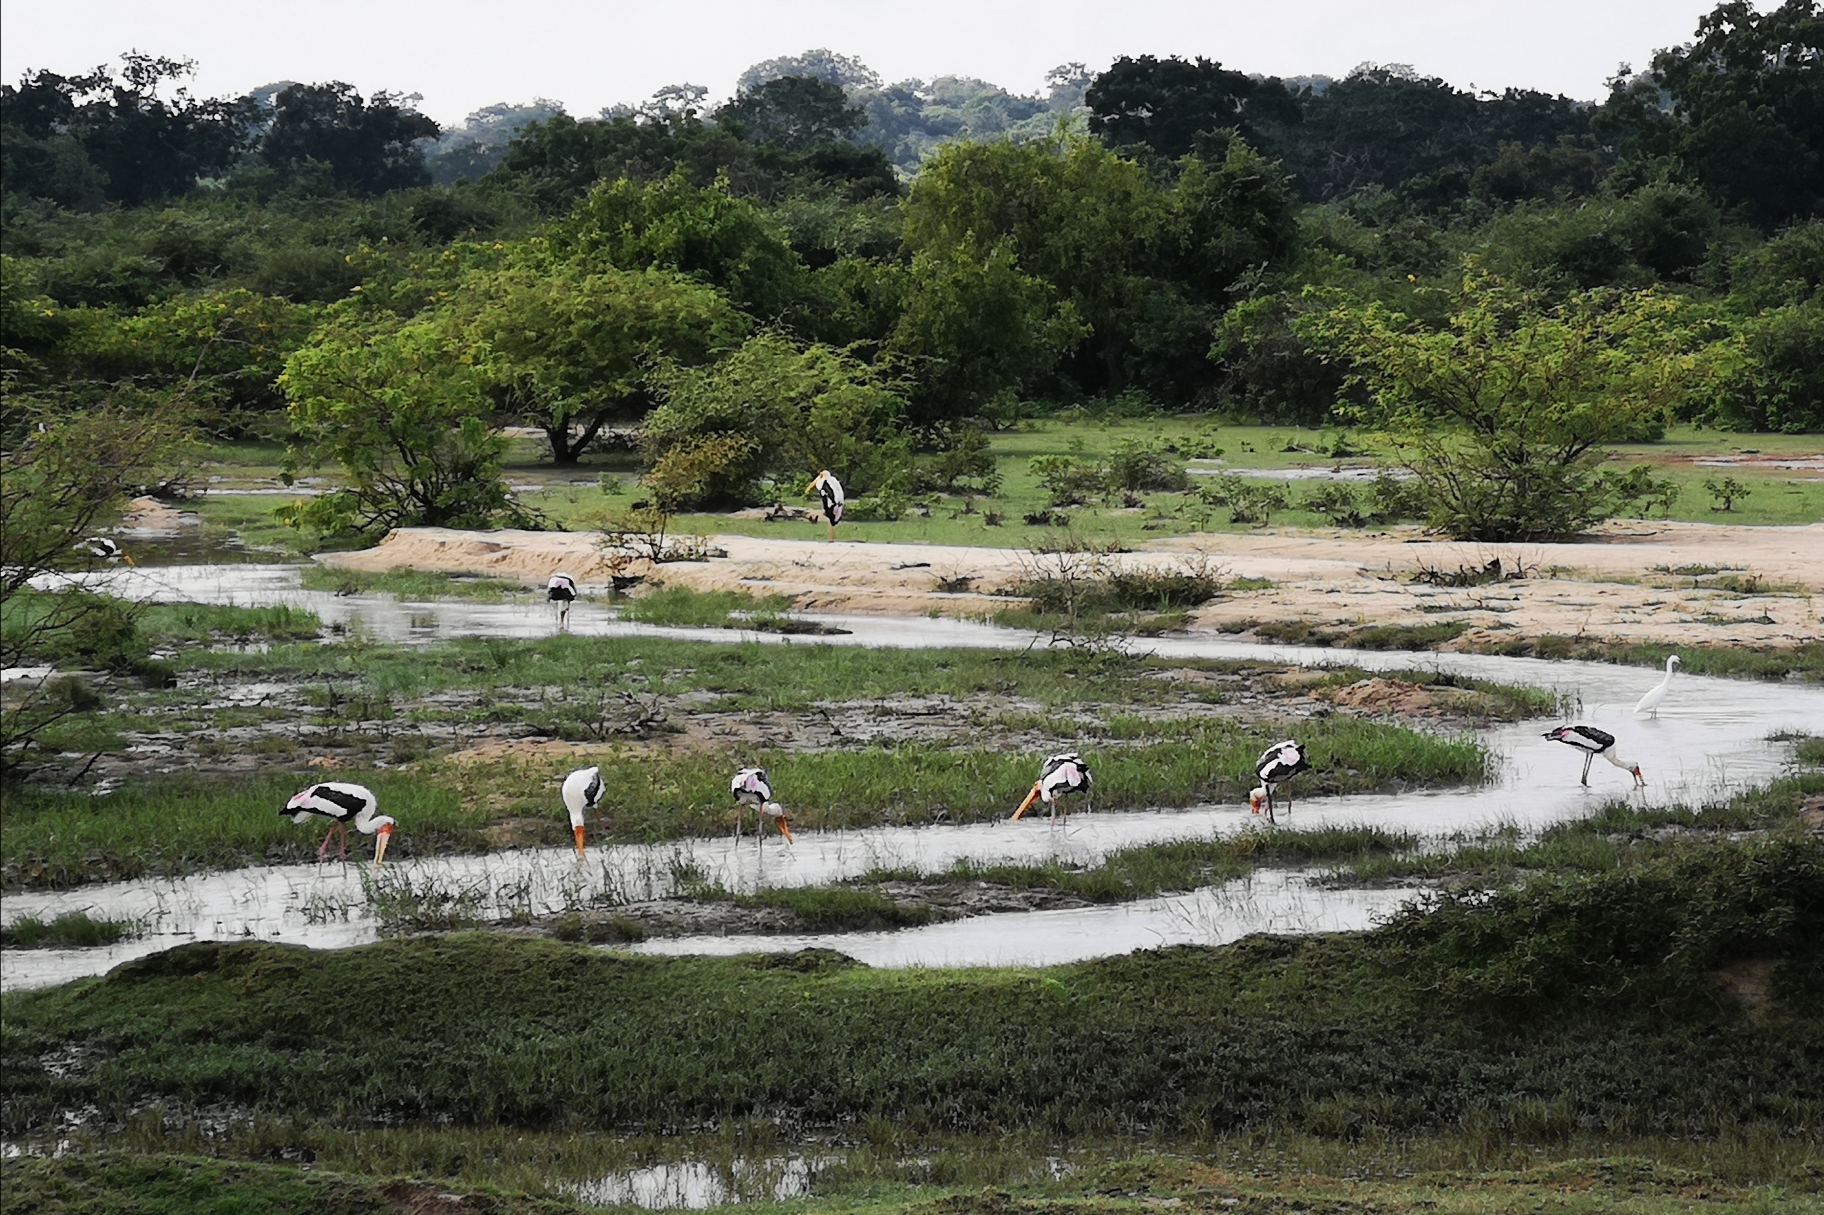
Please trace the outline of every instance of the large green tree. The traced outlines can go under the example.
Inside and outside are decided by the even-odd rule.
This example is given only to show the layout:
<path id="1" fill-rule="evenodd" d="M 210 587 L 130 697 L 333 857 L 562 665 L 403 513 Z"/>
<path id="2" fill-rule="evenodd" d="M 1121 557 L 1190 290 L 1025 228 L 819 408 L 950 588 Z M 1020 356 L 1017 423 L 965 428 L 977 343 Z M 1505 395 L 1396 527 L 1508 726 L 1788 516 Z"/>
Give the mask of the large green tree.
<path id="1" fill-rule="evenodd" d="M 1483 274 L 1465 277 L 1447 324 L 1433 328 L 1380 304 L 1342 301 L 1305 321 L 1307 335 L 1352 362 L 1370 394 L 1358 417 L 1391 433 L 1416 480 L 1433 525 L 1458 538 L 1493 541 L 1532 540 L 1566 536 L 1609 516 L 1617 496 L 1599 470 L 1609 444 L 1641 437 L 1673 414 L 1709 377 L 1682 322 L 1678 299 L 1652 291 L 1576 293 L 1555 304 Z"/>
<path id="2" fill-rule="evenodd" d="M 487 352 L 484 375 L 505 409 L 545 429 L 557 464 L 574 464 L 606 423 L 617 418 L 637 422 L 654 404 L 651 374 L 663 364 L 695 365 L 739 343 L 745 320 L 716 289 L 678 273 L 657 269 L 592 271 L 576 264 L 560 265 L 481 272 L 466 278 L 448 305 L 463 335 Z"/>

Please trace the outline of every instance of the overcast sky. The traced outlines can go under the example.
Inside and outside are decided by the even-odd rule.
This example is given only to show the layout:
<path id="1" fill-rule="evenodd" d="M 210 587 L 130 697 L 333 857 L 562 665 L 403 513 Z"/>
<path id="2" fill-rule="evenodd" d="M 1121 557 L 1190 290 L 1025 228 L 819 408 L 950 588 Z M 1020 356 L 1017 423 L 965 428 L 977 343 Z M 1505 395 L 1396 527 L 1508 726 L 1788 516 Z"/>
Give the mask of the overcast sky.
<path id="1" fill-rule="evenodd" d="M 1120 54 L 1205 55 L 1237 70 L 1278 75 L 1343 74 L 1360 62 L 1407 63 L 1465 88 L 1531 87 L 1593 100 L 1621 61 L 1643 67 L 1654 49 L 1689 40 L 1699 16 L 1714 6 L 1703 0 L 1043 0 L 626 0 L 316 0 L 265 6 L 238 0 L 7 0 L 0 9 L 0 75 L 12 83 L 26 70 L 84 71 L 129 49 L 198 61 L 193 93 L 234 96 L 275 80 L 345 80 L 361 90 L 422 94 L 421 109 L 447 126 L 484 104 L 552 97 L 581 117 L 611 103 L 640 101 L 667 83 L 697 83 L 724 97 L 743 68 L 764 59 L 822 46 L 860 58 L 890 81 L 950 74 L 977 76 L 1018 92 L 1038 91 L 1048 68 L 1075 60 L 1099 70 Z"/>

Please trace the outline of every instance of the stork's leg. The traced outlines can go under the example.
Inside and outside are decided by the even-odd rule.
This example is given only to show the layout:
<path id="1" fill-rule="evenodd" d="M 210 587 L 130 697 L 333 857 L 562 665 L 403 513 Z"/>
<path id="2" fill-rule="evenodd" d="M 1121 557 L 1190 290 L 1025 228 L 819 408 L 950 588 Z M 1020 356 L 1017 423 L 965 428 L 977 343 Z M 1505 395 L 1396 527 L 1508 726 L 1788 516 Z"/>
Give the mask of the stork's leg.
<path id="1" fill-rule="evenodd" d="M 319 850 L 319 862 L 323 861 L 326 857 L 327 846 L 331 839 L 334 835 L 339 824 L 332 823 L 322 840 Z"/>
<path id="2" fill-rule="evenodd" d="M 830 522 L 827 526 L 828 530 L 827 542 L 833 542 L 835 538 L 835 524 Z"/>
<path id="3" fill-rule="evenodd" d="M 1586 756 L 1581 779 L 1581 783 L 1586 787 L 1588 786 L 1588 776 L 1594 757 L 1594 753 L 1586 752 Z"/>
<path id="4" fill-rule="evenodd" d="M 1274 799 L 1274 787 L 1269 785 L 1267 788 L 1266 800 L 1268 823 L 1273 825 L 1276 821 Z"/>
<path id="5" fill-rule="evenodd" d="M 347 824 L 338 822 L 340 852 L 341 860 L 346 862 L 347 858 Z"/>

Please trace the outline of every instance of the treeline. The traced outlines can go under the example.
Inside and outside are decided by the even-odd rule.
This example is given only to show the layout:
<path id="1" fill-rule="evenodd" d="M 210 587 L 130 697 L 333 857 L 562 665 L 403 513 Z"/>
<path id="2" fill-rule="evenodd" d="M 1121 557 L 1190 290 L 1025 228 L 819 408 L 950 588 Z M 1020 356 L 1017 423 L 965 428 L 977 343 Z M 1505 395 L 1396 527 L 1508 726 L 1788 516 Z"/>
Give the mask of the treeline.
<path id="1" fill-rule="evenodd" d="M 931 138 L 933 89 L 885 85 L 855 61 L 821 52 L 755 66 L 730 102 L 706 112 L 701 88 L 667 89 L 645 106 L 577 120 L 544 103 L 476 116 L 494 143 L 437 144 L 437 126 L 389 93 L 363 98 L 346 84 L 289 85 L 231 101 L 191 98 L 181 63 L 128 55 L 120 73 L 34 74 L 0 91 L 0 151 L 4 156 L 4 354 L 10 428 L 23 417 L 126 393 L 175 395 L 212 432 L 291 436 L 303 460 L 336 458 L 355 480 L 397 473 L 373 451 L 405 452 L 435 484 L 417 518 L 454 523 L 494 511 L 459 485 L 495 457 L 489 422 L 543 425 L 558 461 L 574 460 L 607 424 L 645 419 L 651 483 L 678 506 L 740 501 L 770 479 L 841 460 L 862 491 L 917 478 L 916 450 L 980 450 L 971 434 L 1038 407 L 1094 399 L 1125 409 L 1214 409 L 1281 422 L 1427 417 L 1427 388 L 1395 366 L 1399 335 L 1450 333 L 1450 317 L 1614 343 L 1618 317 L 1637 350 L 1677 362 L 1679 392 L 1660 392 L 1635 430 L 1678 417 L 1749 430 L 1824 427 L 1824 23 L 1815 0 L 1790 0 L 1766 15 L 1733 0 L 1595 105 L 1523 90 L 1475 95 L 1399 67 L 1366 66 L 1340 81 L 1259 79 L 1202 59 L 1123 58 L 1100 76 L 1059 68 L 1047 98 L 980 106 L 947 143 Z M 494 165 L 472 181 L 433 186 L 426 156 L 461 152 Z M 1635 389 L 1614 375 L 1589 379 L 1597 413 Z M 339 525 L 381 526 L 370 501 L 338 503 Z M 939 477 L 971 476 L 970 459 L 950 459 Z M 348 447 L 352 418 L 369 446 Z"/>

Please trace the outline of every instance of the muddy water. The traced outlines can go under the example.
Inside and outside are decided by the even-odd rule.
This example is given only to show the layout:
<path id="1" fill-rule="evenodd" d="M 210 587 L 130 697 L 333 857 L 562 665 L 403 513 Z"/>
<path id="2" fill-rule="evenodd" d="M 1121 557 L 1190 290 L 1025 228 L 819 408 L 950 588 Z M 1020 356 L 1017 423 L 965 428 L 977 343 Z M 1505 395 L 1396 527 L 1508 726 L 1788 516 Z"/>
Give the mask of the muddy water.
<path id="1" fill-rule="evenodd" d="M 1640 668 L 1455 654 L 1378 653 L 1241 643 L 1219 635 L 1146 640 L 1138 646 L 1168 658 L 1245 658 L 1304 665 L 1353 664 L 1375 671 L 1420 667 L 1548 688 L 1580 706 L 1570 717 L 1614 732 L 1625 758 L 1642 766 L 1649 789 L 1635 794 L 1629 775 L 1598 761 L 1587 790 L 1578 783 L 1581 755 L 1542 738 L 1543 721 L 1495 727 L 1481 736 L 1498 761 L 1490 782 L 1475 788 L 1420 794 L 1355 796 L 1297 802 L 1287 825 L 1298 828 L 1366 823 L 1437 838 L 1511 825 L 1527 832 L 1587 813 L 1608 796 L 1699 803 L 1779 774 L 1791 748 L 1767 741 L 1773 731 L 1824 729 L 1824 688 L 1677 676 L 1657 719 L 1636 719 L 1630 707 L 1661 676 Z M 1113 849 L 1144 843 L 1235 833 L 1258 822 L 1241 806 L 1098 815 L 1091 808 L 1059 830 L 1042 821 L 799 834 L 798 843 L 710 840 L 593 849 L 582 866 L 564 848 L 430 859 L 387 866 L 383 892 L 455 899 L 481 919 L 665 896 L 684 866 L 731 889 L 827 883 L 882 867 L 942 870 L 959 860 L 1094 864 Z M 152 934 L 108 949 L 0 953 L 0 987 L 29 987 L 102 972 L 120 960 L 187 940 L 254 937 L 332 947 L 372 940 L 378 931 L 360 866 L 279 866 L 7 898 L 5 920 L 83 910 L 97 917 L 143 920 Z M 1258 918 L 1205 892 L 1111 909 L 999 916 L 880 936 L 849 934 L 840 949 L 868 951 L 885 965 L 973 964 L 994 957 L 1054 960 L 1127 950 L 1152 940 L 1220 939 L 1241 924 L 1277 922 L 1270 898 Z M 240 566 L 108 572 L 113 590 L 138 596 L 224 603 L 293 603 L 404 641 L 465 635 L 534 636 L 553 632 L 556 622 L 519 604 L 398 604 L 384 596 L 338 596 L 297 590 L 295 567 Z M 817 644 L 1024 648 L 1031 635 L 945 618 L 821 617 L 851 632 Z M 1323 926 L 1332 907 L 1342 927 L 1384 908 L 1362 892 L 1316 890 L 1289 876 L 1271 898 L 1298 902 L 1296 912 Z M 585 602 L 572 611 L 573 633 L 781 642 L 775 635 L 630 625 Z M 647 947 L 670 952 L 764 947 L 753 938 L 671 939 Z M 1203 907 L 1202 936 L 1184 936 L 1186 907 Z M 1018 934 L 1022 953 L 995 953 L 995 940 Z M 1265 893 L 1276 879 L 1262 875 L 1251 889 Z M 798 938 L 767 938 L 768 949 Z"/>
<path id="2" fill-rule="evenodd" d="M 900 931 L 793 935 L 737 935 L 653 940 L 633 947 L 635 952 L 659 955 L 785 952 L 814 947 L 838 950 L 872 967 L 961 967 L 1060 964 L 1179 944 L 1221 945 L 1254 933 L 1305 934 L 1363 929 L 1421 893 L 1415 889 L 1328 889 L 1311 885 L 1317 871 L 1262 870 L 1218 887 L 1111 906 L 982 916 Z"/>

